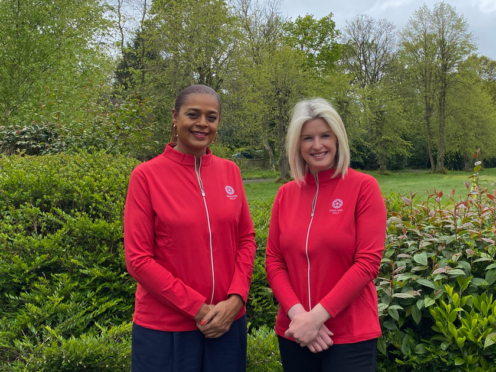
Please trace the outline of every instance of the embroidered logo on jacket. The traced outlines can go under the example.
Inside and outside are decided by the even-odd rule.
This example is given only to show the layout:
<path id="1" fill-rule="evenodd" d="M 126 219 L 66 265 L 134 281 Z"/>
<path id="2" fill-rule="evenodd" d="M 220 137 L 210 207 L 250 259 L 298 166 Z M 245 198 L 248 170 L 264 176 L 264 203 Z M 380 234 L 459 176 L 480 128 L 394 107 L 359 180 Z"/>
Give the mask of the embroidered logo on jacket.
<path id="1" fill-rule="evenodd" d="M 225 190 L 227 194 L 226 196 L 231 200 L 235 200 L 236 199 L 238 195 L 235 195 L 235 191 L 233 187 L 229 186 L 225 186 Z"/>
<path id="2" fill-rule="evenodd" d="M 341 199 L 335 199 L 332 203 L 332 205 L 333 209 L 330 209 L 330 212 L 333 214 L 338 214 L 344 210 L 340 207 L 342 207 L 344 203 L 343 202 Z"/>

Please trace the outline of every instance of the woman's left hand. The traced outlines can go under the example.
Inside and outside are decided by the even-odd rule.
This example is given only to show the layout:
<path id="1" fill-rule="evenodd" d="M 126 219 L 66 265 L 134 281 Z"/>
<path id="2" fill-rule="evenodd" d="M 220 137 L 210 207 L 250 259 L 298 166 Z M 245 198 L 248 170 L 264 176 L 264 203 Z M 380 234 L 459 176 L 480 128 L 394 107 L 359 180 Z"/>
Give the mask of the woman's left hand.
<path id="1" fill-rule="evenodd" d="M 217 338 L 221 336 L 229 330 L 232 323 L 243 306 L 244 303 L 242 299 L 239 295 L 232 295 L 225 301 L 220 302 L 212 308 L 212 309 L 197 326 L 206 338 Z"/>
<path id="2" fill-rule="evenodd" d="M 291 337 L 303 347 L 307 346 L 313 342 L 319 334 L 319 330 L 326 320 L 330 318 L 329 313 L 319 303 L 312 311 L 295 315 L 288 329 L 285 333 L 285 337 Z"/>

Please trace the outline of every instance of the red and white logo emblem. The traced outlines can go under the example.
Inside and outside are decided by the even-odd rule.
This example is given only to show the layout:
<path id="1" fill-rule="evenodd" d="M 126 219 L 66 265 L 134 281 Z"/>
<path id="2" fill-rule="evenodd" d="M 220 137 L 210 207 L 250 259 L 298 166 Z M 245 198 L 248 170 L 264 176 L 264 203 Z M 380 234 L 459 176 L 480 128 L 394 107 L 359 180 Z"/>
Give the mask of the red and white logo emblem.
<path id="1" fill-rule="evenodd" d="M 235 191 L 231 186 L 227 186 L 226 185 L 225 190 L 227 193 L 227 194 L 232 195 L 236 192 Z"/>
<path id="2" fill-rule="evenodd" d="M 342 207 L 343 203 L 344 202 L 340 199 L 335 199 L 332 203 L 332 207 L 336 209 L 338 209 Z"/>

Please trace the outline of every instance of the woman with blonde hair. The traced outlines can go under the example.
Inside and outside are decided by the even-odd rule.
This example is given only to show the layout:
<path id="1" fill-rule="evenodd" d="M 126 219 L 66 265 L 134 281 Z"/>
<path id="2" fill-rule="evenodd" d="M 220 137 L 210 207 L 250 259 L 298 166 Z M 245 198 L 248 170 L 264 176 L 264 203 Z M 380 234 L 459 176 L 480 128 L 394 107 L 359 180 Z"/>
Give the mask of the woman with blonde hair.
<path id="1" fill-rule="evenodd" d="M 270 224 L 266 258 L 267 278 L 280 306 L 276 322 L 276 327 L 284 372 L 296 371 L 371 372 L 376 370 L 377 339 L 381 334 L 378 316 L 377 296 L 373 279 L 377 276 L 385 241 L 386 210 L 377 181 L 372 176 L 349 169 L 350 156 L 346 131 L 339 115 L 326 100 L 318 98 L 299 102 L 295 107 L 286 138 L 290 165 L 294 180 L 281 187 L 275 199 Z"/>

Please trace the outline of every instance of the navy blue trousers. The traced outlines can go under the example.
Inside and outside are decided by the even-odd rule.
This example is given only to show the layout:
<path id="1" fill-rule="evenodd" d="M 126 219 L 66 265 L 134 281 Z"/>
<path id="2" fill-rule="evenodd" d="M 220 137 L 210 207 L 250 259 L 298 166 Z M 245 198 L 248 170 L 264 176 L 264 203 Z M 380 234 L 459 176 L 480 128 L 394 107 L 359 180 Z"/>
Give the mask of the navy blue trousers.
<path id="1" fill-rule="evenodd" d="M 357 343 L 333 345 L 328 349 L 318 353 L 313 353 L 306 347 L 302 347 L 295 342 L 282 337 L 278 336 L 280 353 L 284 372 L 372 372 L 376 372 L 377 346 L 377 339 L 374 339 Z"/>
<path id="2" fill-rule="evenodd" d="M 170 332 L 151 330 L 133 323 L 132 336 L 132 372 L 246 372 L 247 326 L 246 315 L 232 323 L 230 330 L 219 338 L 211 339 L 206 339 L 200 331 Z"/>

